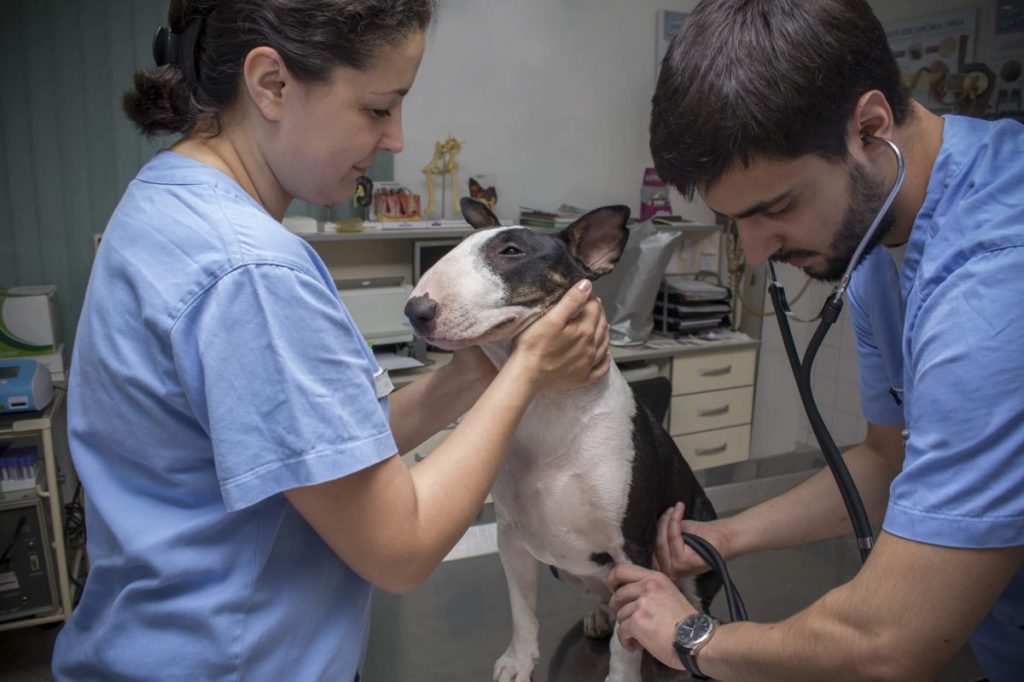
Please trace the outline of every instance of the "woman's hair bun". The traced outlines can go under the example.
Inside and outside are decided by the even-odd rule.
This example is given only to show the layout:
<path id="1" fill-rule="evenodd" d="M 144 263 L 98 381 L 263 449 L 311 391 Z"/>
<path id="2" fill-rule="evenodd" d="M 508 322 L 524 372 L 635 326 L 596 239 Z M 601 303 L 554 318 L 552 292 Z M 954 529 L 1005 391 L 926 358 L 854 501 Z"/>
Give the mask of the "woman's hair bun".
<path id="1" fill-rule="evenodd" d="M 123 93 L 122 106 L 127 116 L 139 129 L 142 133 L 149 137 L 169 133 L 183 133 L 191 129 L 195 122 L 196 116 L 191 100 L 190 92 L 181 71 L 173 64 L 153 69 L 135 71 L 133 82 L 133 86 Z"/>

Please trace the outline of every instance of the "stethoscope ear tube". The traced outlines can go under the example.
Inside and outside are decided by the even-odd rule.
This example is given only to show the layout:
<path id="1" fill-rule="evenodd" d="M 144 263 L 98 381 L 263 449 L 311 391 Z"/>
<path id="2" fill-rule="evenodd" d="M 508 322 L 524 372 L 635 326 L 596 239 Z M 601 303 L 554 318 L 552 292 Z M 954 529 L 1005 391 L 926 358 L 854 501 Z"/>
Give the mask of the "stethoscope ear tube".
<path id="1" fill-rule="evenodd" d="M 866 561 L 874 542 L 869 519 L 854 481 L 815 403 L 811 381 L 811 372 L 814 359 L 825 337 L 842 312 L 843 298 L 853 272 L 903 184 L 905 173 L 904 157 L 898 147 L 890 140 L 865 134 L 863 140 L 884 143 L 893 151 L 897 161 L 897 177 L 887 197 L 858 246 L 846 270 L 819 314 L 819 323 L 802 359 L 797 351 L 788 318 L 790 311 L 785 292 L 776 275 L 772 261 L 768 262 L 769 277 L 768 288 L 786 352 L 797 386 L 800 397 L 813 432 L 840 492 L 855 534 L 862 562 Z M 699 536 L 682 533 L 683 542 L 700 556 L 722 579 L 730 617 L 734 621 L 747 620 L 746 608 L 722 558 L 711 544 Z"/>
<path id="2" fill-rule="evenodd" d="M 866 561 L 873 543 L 873 536 L 867 514 L 854 481 L 814 401 L 811 379 L 811 371 L 816 354 L 832 324 L 837 320 L 842 309 L 842 298 L 830 297 L 822 311 L 820 321 L 801 362 L 787 317 L 783 290 L 776 279 L 773 266 L 769 263 L 771 278 L 768 288 L 776 314 L 784 346 L 794 375 L 801 400 L 817 442 L 837 484 L 853 527 L 862 561 Z"/>

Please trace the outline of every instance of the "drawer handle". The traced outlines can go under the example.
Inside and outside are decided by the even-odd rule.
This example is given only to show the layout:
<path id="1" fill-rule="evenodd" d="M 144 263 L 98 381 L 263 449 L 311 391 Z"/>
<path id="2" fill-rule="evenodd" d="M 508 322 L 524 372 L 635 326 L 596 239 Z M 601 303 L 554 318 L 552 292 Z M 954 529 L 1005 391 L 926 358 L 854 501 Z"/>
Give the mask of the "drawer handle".
<path id="1" fill-rule="evenodd" d="M 695 449 L 695 455 L 700 457 L 704 456 L 708 456 L 718 454 L 723 452 L 727 449 L 728 443 L 724 443 L 718 447 L 706 448 L 699 448 Z"/>
<path id="2" fill-rule="evenodd" d="M 732 369 L 732 364 L 723 367 L 708 369 L 698 369 L 698 375 L 702 377 L 708 377 L 725 375 L 731 373 Z"/>
<path id="3" fill-rule="evenodd" d="M 719 416 L 728 413 L 731 405 L 727 404 L 717 408 L 703 409 L 697 410 L 697 417 L 706 417 Z"/>

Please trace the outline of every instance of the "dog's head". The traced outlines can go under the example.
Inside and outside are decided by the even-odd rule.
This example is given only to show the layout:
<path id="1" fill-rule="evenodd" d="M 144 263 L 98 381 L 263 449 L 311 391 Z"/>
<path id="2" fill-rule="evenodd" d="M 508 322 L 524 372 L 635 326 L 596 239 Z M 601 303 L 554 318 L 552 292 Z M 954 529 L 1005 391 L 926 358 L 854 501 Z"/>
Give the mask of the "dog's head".
<path id="1" fill-rule="evenodd" d="M 584 215 L 559 233 L 546 233 L 519 226 L 501 227 L 499 221 L 483 203 L 464 197 L 461 203 L 464 218 L 478 231 L 466 238 L 424 274 L 411 294 L 404 311 L 417 334 L 433 346 L 453 350 L 513 336 L 557 302 L 573 284 L 585 278 L 593 280 L 611 271 L 620 258 L 628 238 L 626 227 L 629 211 L 627 206 L 610 206 L 596 209 Z"/>

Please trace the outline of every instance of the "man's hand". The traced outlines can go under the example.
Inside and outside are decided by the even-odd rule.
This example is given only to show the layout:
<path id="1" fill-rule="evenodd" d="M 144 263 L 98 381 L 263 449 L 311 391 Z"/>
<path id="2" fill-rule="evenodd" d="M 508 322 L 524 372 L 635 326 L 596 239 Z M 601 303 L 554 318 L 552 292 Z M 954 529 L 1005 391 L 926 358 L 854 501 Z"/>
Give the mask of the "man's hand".
<path id="1" fill-rule="evenodd" d="M 673 581 L 707 572 L 710 568 L 695 552 L 685 545 L 682 538 L 684 532 L 702 537 L 713 545 L 725 561 L 732 558 L 731 544 L 725 529 L 725 520 L 719 520 L 708 522 L 701 522 L 683 519 L 685 506 L 680 502 L 665 511 L 658 521 L 654 562 L 655 568 L 663 572 Z"/>
<path id="2" fill-rule="evenodd" d="M 664 573 L 647 569 L 631 564 L 619 564 L 611 572 L 606 582 L 614 593 L 609 603 L 609 615 L 618 622 L 617 636 L 626 650 L 635 651 L 641 646 L 667 666 L 679 670 L 683 669 L 673 645 L 676 623 L 696 611 Z"/>

